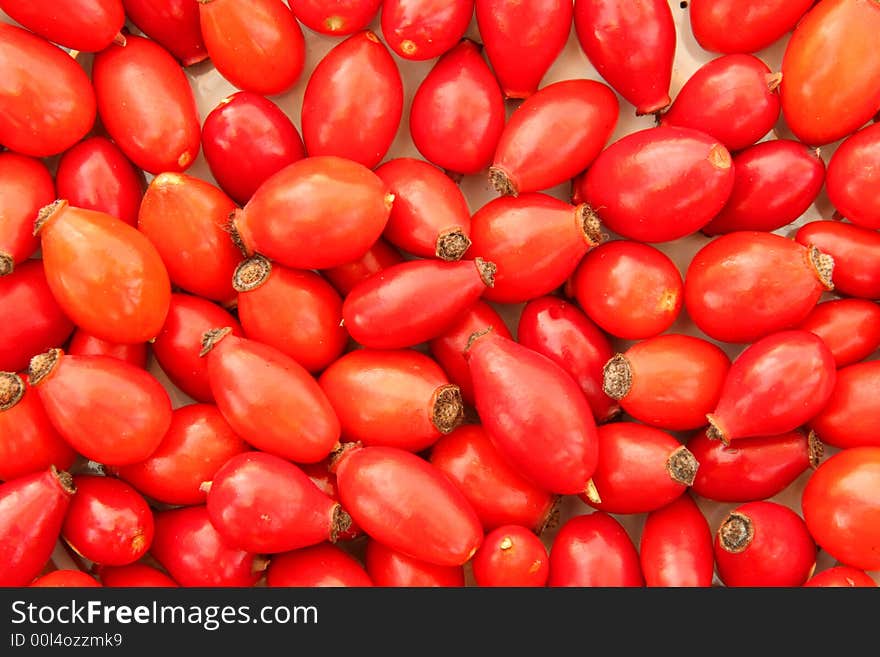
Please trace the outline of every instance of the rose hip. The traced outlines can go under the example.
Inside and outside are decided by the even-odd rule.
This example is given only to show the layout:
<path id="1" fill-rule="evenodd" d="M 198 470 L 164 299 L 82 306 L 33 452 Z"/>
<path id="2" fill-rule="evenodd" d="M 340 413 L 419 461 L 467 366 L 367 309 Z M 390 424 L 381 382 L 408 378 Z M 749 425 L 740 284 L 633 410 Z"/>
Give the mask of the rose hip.
<path id="1" fill-rule="evenodd" d="M 647 587 L 711 587 L 714 571 L 714 557 L 712 537 L 708 522 L 692 497 L 685 493 L 666 506 L 649 513 L 644 524 L 639 546 L 640 560 Z"/>
<path id="2" fill-rule="evenodd" d="M 860 299 L 837 299 L 818 304 L 797 328 L 809 331 L 821 337 L 831 350 L 838 368 L 846 367 L 865 359 L 880 347 L 880 305 L 871 301 Z"/>
<path id="3" fill-rule="evenodd" d="M 472 564 L 476 585 L 483 587 L 545 587 L 549 574 L 549 559 L 546 547 L 536 535 L 526 528 L 518 525 L 504 525 L 487 534 L 480 548 L 474 556 Z"/>

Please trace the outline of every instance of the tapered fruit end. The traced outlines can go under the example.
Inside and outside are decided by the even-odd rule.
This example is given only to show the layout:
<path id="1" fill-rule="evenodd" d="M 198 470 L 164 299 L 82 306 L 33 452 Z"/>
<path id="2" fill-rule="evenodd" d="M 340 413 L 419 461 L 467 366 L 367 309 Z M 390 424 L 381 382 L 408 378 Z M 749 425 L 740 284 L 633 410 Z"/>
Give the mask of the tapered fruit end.
<path id="1" fill-rule="evenodd" d="M 562 495 L 557 495 L 544 517 L 535 529 L 536 535 L 541 536 L 544 532 L 549 531 L 558 526 L 561 515 L 561 503 L 563 499 Z"/>
<path id="2" fill-rule="evenodd" d="M 667 93 L 663 96 L 655 101 L 640 104 L 636 108 L 636 116 L 643 116 L 651 114 L 658 114 L 666 110 L 671 105 L 672 101 L 671 97 Z"/>
<path id="3" fill-rule="evenodd" d="M 595 485 L 595 484 L 591 478 L 587 483 L 584 490 L 584 494 L 587 500 L 592 504 L 597 505 L 602 503 L 601 497 L 598 490 Z"/>
<path id="4" fill-rule="evenodd" d="M 831 255 L 823 253 L 815 246 L 810 246 L 808 250 L 808 256 L 810 264 L 822 285 L 829 291 L 834 290 L 833 275 L 835 262 Z"/>
<path id="5" fill-rule="evenodd" d="M 719 143 L 712 146 L 708 155 L 708 160 L 713 167 L 723 170 L 730 169 L 732 165 L 732 158 L 728 149 L 724 145 Z"/>
<path id="6" fill-rule="evenodd" d="M 576 213 L 578 224 L 586 242 L 590 248 L 597 246 L 608 239 L 608 235 L 602 232 L 602 226 L 600 218 L 597 212 L 588 204 L 582 203 L 576 207 Z"/>
<path id="7" fill-rule="evenodd" d="M 200 357 L 204 357 L 226 336 L 232 331 L 232 327 L 223 327 L 211 329 L 205 332 L 202 337 L 201 344 L 202 347 L 199 354 Z"/>
<path id="8" fill-rule="evenodd" d="M 603 367 L 603 392 L 614 400 L 619 401 L 625 397 L 629 392 L 632 386 L 632 370 L 629 362 L 623 354 L 618 353 L 611 358 Z"/>
<path id="9" fill-rule="evenodd" d="M 817 433 L 811 430 L 807 437 L 809 462 L 812 469 L 816 469 L 824 455 L 825 451 L 824 443 L 820 439 Z"/>
<path id="10" fill-rule="evenodd" d="M 470 335 L 465 346 L 464 353 L 467 354 L 470 350 L 476 341 L 493 331 L 491 325 L 490 327 L 476 331 Z"/>
<path id="11" fill-rule="evenodd" d="M 331 523 L 331 527 L 329 536 L 329 540 L 334 544 L 338 539 L 338 537 L 348 531 L 352 525 L 352 517 L 337 503 L 333 509 Z"/>
<path id="12" fill-rule="evenodd" d="M 489 168 L 489 178 L 490 182 L 497 192 L 505 196 L 518 196 L 518 191 L 516 186 L 507 173 L 499 167 L 493 166 Z"/>
<path id="13" fill-rule="evenodd" d="M 230 238 L 234 244 L 242 253 L 246 258 L 250 255 L 241 235 L 239 228 L 242 210 L 237 208 L 229 214 L 227 223 L 222 227 L 230 236 Z"/>
<path id="14" fill-rule="evenodd" d="M 464 233 L 461 228 L 456 227 L 441 232 L 436 241 L 435 255 L 439 258 L 446 261 L 456 261 L 460 260 L 471 245 L 471 240 Z"/>
<path id="15" fill-rule="evenodd" d="M 720 426 L 717 419 L 711 413 L 706 415 L 709 426 L 706 432 L 707 437 L 712 440 L 721 440 L 726 446 L 730 444 L 729 437 Z"/>
<path id="16" fill-rule="evenodd" d="M 258 555 L 253 558 L 250 571 L 253 576 L 258 576 L 265 572 L 269 566 L 271 561 L 267 556 Z"/>
<path id="17" fill-rule="evenodd" d="M 113 43 L 114 44 L 121 47 L 125 47 L 127 44 L 127 38 L 121 31 L 114 36 Z"/>
<path id="18" fill-rule="evenodd" d="M 459 386 L 449 384 L 440 387 L 435 391 L 432 409 L 432 423 L 440 433 L 447 434 L 451 432 L 464 422 L 464 405 Z"/>
<path id="19" fill-rule="evenodd" d="M 49 220 L 56 216 L 66 207 L 68 206 L 68 201 L 64 199 L 59 199 L 40 209 L 34 224 L 33 236 L 38 236 Z"/>
<path id="20" fill-rule="evenodd" d="M 30 360 L 28 373 L 30 385 L 36 387 L 54 370 L 63 354 L 62 350 L 58 348 L 53 348 L 46 352 L 35 356 Z"/>
<path id="21" fill-rule="evenodd" d="M 6 276 L 12 274 L 14 270 L 15 263 L 13 258 L 9 255 L 3 252 L 0 252 L 0 277 Z"/>
<path id="22" fill-rule="evenodd" d="M 0 372 L 0 411 L 5 411 L 10 409 L 16 405 L 22 398 L 25 391 L 25 385 L 21 378 L 14 372 Z"/>
<path id="23" fill-rule="evenodd" d="M 730 513 L 721 525 L 718 531 L 719 542 L 722 548 L 729 553 L 736 554 L 745 551 L 751 543 L 754 537 L 754 525 L 751 519 L 747 516 L 741 513 L 735 511 Z"/>
<path id="24" fill-rule="evenodd" d="M 75 494 L 77 490 L 74 481 L 73 477 L 68 471 L 58 470 L 55 465 L 50 465 L 50 471 L 66 494 L 71 495 Z"/>
<path id="25" fill-rule="evenodd" d="M 332 450 L 329 459 L 329 465 L 328 469 L 330 472 L 335 474 L 341 463 L 352 453 L 364 447 L 360 441 L 353 441 L 355 442 L 350 442 L 338 444 L 337 447 Z"/>
<path id="26" fill-rule="evenodd" d="M 487 287 L 492 288 L 494 287 L 495 279 L 495 275 L 497 271 L 497 266 L 492 262 L 484 260 L 483 258 L 477 257 L 475 260 L 475 265 L 483 282 Z"/>
<path id="27" fill-rule="evenodd" d="M 272 269 L 270 261 L 266 258 L 260 255 L 256 255 L 243 261 L 237 267 L 233 276 L 233 288 L 240 293 L 250 291 L 258 288 L 265 283 L 271 273 Z"/>
<path id="28" fill-rule="evenodd" d="M 771 73 L 766 75 L 765 77 L 768 89 L 771 93 L 776 91 L 780 87 L 783 78 L 783 74 L 780 70 L 780 72 Z"/>
<path id="29" fill-rule="evenodd" d="M 667 460 L 666 469 L 670 477 L 676 482 L 686 486 L 692 486 L 699 467 L 699 463 L 695 457 L 685 446 L 681 446 L 673 451 Z"/>

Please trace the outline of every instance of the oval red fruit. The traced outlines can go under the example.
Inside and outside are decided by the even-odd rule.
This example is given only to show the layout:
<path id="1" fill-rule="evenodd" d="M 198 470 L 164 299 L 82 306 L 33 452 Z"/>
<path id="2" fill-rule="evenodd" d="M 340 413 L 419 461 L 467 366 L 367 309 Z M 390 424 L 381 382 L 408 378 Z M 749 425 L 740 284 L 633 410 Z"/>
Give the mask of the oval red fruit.
<path id="1" fill-rule="evenodd" d="M 714 557 L 712 536 L 708 522 L 691 496 L 685 493 L 667 506 L 651 512 L 645 520 L 640 540 L 639 551 L 642 569 L 647 587 L 708 587 L 712 585 L 714 570 Z"/>
<path id="2" fill-rule="evenodd" d="M 327 542 L 274 556 L 271 560 L 267 572 L 267 586 L 272 587 L 372 587 L 373 583 L 364 568 L 355 558 L 338 547 Z"/>
<path id="3" fill-rule="evenodd" d="M 806 587 L 877 587 L 878 585 L 874 579 L 863 571 L 847 566 L 836 566 L 827 569 L 811 577 L 804 585 Z"/>
<path id="4" fill-rule="evenodd" d="M 376 586 L 387 587 L 464 587 L 466 583 L 463 566 L 442 566 L 415 559 L 388 547 L 372 539 L 368 539 L 366 546 L 366 570 Z"/>
<path id="5" fill-rule="evenodd" d="M 125 587 L 129 588 L 136 587 L 158 588 L 178 587 L 179 585 L 167 575 L 156 568 L 140 563 L 136 563 L 123 566 L 99 566 L 96 571 L 104 587 Z"/>
<path id="6" fill-rule="evenodd" d="M 102 586 L 92 576 L 79 570 L 63 569 L 52 571 L 36 579 L 28 585 L 29 587 L 74 588 L 93 588 Z"/>
<path id="7" fill-rule="evenodd" d="M 828 165 L 826 184 L 829 198 L 840 214 L 856 225 L 871 229 L 880 229 L 880 172 L 880 125 L 875 124 L 861 130 L 845 140 L 835 151 Z"/>
<path id="8" fill-rule="evenodd" d="M 379 237 L 363 255 L 353 261 L 325 269 L 321 272 L 337 290 L 341 295 L 346 296 L 356 285 L 382 270 L 396 264 L 403 262 L 403 258 L 399 251 Z"/>
<path id="9" fill-rule="evenodd" d="M 23 262 L 36 252 L 39 247 L 39 239 L 33 235 L 33 222 L 41 208 L 53 202 L 56 198 L 55 187 L 52 177 L 45 165 L 39 160 L 10 152 L 0 153 L 0 276 L 9 275 L 16 265 Z"/>
<path id="10" fill-rule="evenodd" d="M 834 221 L 813 221 L 802 226 L 795 235 L 797 242 L 811 248 L 816 248 L 832 257 L 834 261 L 834 287 L 840 294 L 868 299 L 880 299 L 880 232 L 851 224 Z"/>
<path id="11" fill-rule="evenodd" d="M 382 7 L 381 26 L 383 36 L 389 47 L 402 58 L 414 60 L 425 60 L 440 56 L 453 47 L 463 36 L 471 20 L 474 10 L 474 0 L 385 0 Z"/>
<path id="12" fill-rule="evenodd" d="M 488 533 L 472 562 L 474 577 L 477 585 L 483 587 L 545 587 L 549 574 L 549 559 L 546 547 L 540 539 L 527 528 L 516 525 L 505 525 Z"/>
<path id="13" fill-rule="evenodd" d="M 146 369 L 147 364 L 147 343 L 140 343 L 120 344 L 107 341 L 87 333 L 81 329 L 77 329 L 74 333 L 66 350 L 70 355 L 89 355 L 110 356 L 126 362 L 137 367 Z"/>
<path id="14" fill-rule="evenodd" d="M 201 31 L 198 4 L 188 0 L 122 0 L 127 18 L 147 36 L 154 40 L 167 50 L 186 67 L 208 59 L 208 54 Z"/>
<path id="15" fill-rule="evenodd" d="M 753 53 L 768 47 L 794 28 L 799 20 L 813 4 L 813 0 L 692 0 L 689 5 L 690 27 L 696 39 L 704 50 L 726 53 Z"/>
<path id="16" fill-rule="evenodd" d="M 844 449 L 859 446 L 873 446 L 880 447 L 880 361 L 874 360 L 855 364 L 838 370 L 834 389 L 824 408 L 810 420 L 810 426 L 825 443 Z"/>
<path id="17" fill-rule="evenodd" d="M 299 21 L 309 28 L 317 32 L 333 36 L 346 36 L 364 28 L 373 21 L 383 0 L 346 0 L 342 2 L 329 3 L 324 0 L 290 0 L 289 5 Z"/>
<path id="18" fill-rule="evenodd" d="M 45 39 L 64 47 L 83 52 L 96 52 L 104 49 L 116 40 L 124 42 L 125 38 L 120 33 L 125 21 L 125 14 L 121 0 L 73 0 L 66 4 L 63 11 L 59 11 L 49 4 L 32 0 L 1 0 L 0 9 L 17 22 Z"/>
<path id="19" fill-rule="evenodd" d="M 880 348 L 880 305 L 871 301 L 860 299 L 836 299 L 818 304 L 797 328 L 809 331 L 821 337 L 831 350 L 838 368 L 846 367 L 866 358 Z"/>

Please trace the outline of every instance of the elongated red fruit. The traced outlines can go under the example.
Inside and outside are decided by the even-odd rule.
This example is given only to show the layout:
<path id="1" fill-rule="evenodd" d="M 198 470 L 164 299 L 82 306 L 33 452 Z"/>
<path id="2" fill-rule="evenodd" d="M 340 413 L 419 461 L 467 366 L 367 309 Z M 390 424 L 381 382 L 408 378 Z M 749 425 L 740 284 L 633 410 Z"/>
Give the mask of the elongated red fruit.
<path id="1" fill-rule="evenodd" d="M 702 497 L 719 502 L 745 502 L 765 499 L 780 493 L 811 467 L 816 469 L 824 452 L 823 444 L 815 434 L 798 430 L 776 435 L 740 439 L 728 445 L 711 438 L 706 430 L 698 433 L 687 442 L 688 448 L 699 462 L 700 467 L 692 485 L 693 491 Z"/>
<path id="2" fill-rule="evenodd" d="M 43 262 L 49 287 L 62 310 L 81 328 L 98 337 L 117 343 L 141 343 L 155 338 L 164 323 L 170 303 L 171 287 L 167 270 L 156 247 L 141 232 L 108 214 L 71 207 L 62 199 L 41 210 L 35 228 L 41 240 Z"/>
<path id="3" fill-rule="evenodd" d="M 365 553 L 366 570 L 376 586 L 389 587 L 418 587 L 425 588 L 446 587 L 450 588 L 466 586 L 463 566 L 442 566 L 415 559 L 390 548 L 375 540 L 368 538 Z"/>
<path id="4" fill-rule="evenodd" d="M 215 301 L 230 302 L 235 298 L 232 282 L 233 273 L 241 258 L 241 253 L 230 239 L 225 227 L 232 212 L 236 207 L 233 201 L 217 187 L 199 178 L 179 173 L 162 173 L 154 178 L 147 189 L 140 206 L 137 227 L 155 246 L 162 258 L 172 282 L 181 289 Z"/>
<path id="5" fill-rule="evenodd" d="M 796 241 L 811 249 L 818 249 L 830 256 L 834 262 L 834 286 L 839 293 L 865 299 L 880 299 L 880 232 L 851 224 L 835 221 L 813 221 L 802 226 L 795 235 Z"/>
<path id="6" fill-rule="evenodd" d="M 133 226 L 137 224 L 138 212 L 144 193 L 144 174 L 135 168 L 120 149 L 112 141 L 97 135 L 83 141 L 67 151 L 59 161 L 56 174 L 57 198 L 66 199 L 73 206 L 107 213 Z"/>
<path id="7" fill-rule="evenodd" d="M 448 434 L 464 421 L 463 403 L 457 386 L 451 384 L 442 369 L 429 357 L 413 350 L 384 350 L 360 349 L 346 354 L 326 369 L 319 379 L 319 384 L 334 408 L 342 426 L 342 433 L 347 441 L 358 441 L 367 446 L 382 445 L 418 452 L 431 446 L 443 435 Z"/>
<path id="8" fill-rule="evenodd" d="M 131 161 L 140 168 L 152 174 L 184 171 L 193 164 L 200 149 L 201 125 L 193 91 L 186 76 L 176 60 L 157 43 L 142 37 L 128 36 L 126 47 L 112 46 L 95 56 L 92 75 L 100 117 L 108 133 Z M 131 84 L 130 79 L 138 79 L 137 84 Z"/>
<path id="9" fill-rule="evenodd" d="M 500 137 L 489 173 L 490 180 L 499 193 L 513 195 L 544 190 L 567 181 L 588 167 L 604 148 L 616 127 L 619 111 L 617 97 L 607 85 L 591 80 L 564 80 L 547 85 L 525 100 L 511 115 Z"/>
<path id="10" fill-rule="evenodd" d="M 36 259 L 23 262 L 12 274 L 0 278 L 0 307 L 17 310 L 6 313 L 0 325 L 0 370 L 19 371 L 26 369 L 31 357 L 66 341 L 74 329 L 74 325 L 57 302 L 48 283 L 42 260 Z"/>
<path id="11" fill-rule="evenodd" d="M 431 353 L 447 374 L 451 383 L 458 385 L 463 399 L 473 407 L 474 401 L 473 384 L 465 355 L 465 351 L 470 337 L 475 332 L 489 328 L 506 338 L 512 337 L 503 319 L 493 307 L 484 301 L 478 300 L 469 308 L 459 314 L 459 318 L 441 334 L 428 342 Z"/>
<path id="12" fill-rule="evenodd" d="M 33 221 L 40 209 L 55 200 L 55 185 L 51 175 L 45 165 L 39 160 L 10 152 L 0 153 L 0 276 L 5 276 L 11 273 L 15 266 L 32 256 L 39 247 L 39 241 L 33 234 Z"/>
<path id="13" fill-rule="evenodd" d="M 209 57 L 201 32 L 198 4 L 188 0 L 122 0 L 127 18 L 147 36 L 154 40 L 167 50 L 186 67 L 201 62 Z"/>
<path id="14" fill-rule="evenodd" d="M 205 505 L 161 511 L 155 514 L 155 533 L 150 553 L 177 583 L 185 587 L 251 587 L 258 581 L 266 564 L 262 557 L 233 547 L 224 541 L 212 524 Z"/>
<path id="15" fill-rule="evenodd" d="M 297 464 L 315 485 L 320 490 L 335 501 L 339 502 L 339 497 L 337 481 L 335 473 L 331 471 L 331 467 L 333 456 L 332 454 L 327 458 L 317 463 L 309 464 Z M 337 536 L 337 541 L 348 541 L 364 535 L 363 531 L 353 520 L 349 527 L 344 531 L 339 532 Z"/>
<path id="16" fill-rule="evenodd" d="M 794 327 L 808 316 L 824 292 L 835 288 L 838 276 L 837 260 L 819 245 L 808 247 L 776 234 L 754 231 L 738 231 L 721 236 L 700 249 L 691 260 L 685 276 L 685 305 L 690 316 L 700 330 L 714 339 L 734 343 L 748 343 L 774 332 Z"/>
<path id="17" fill-rule="evenodd" d="M 74 450 L 65 442 L 52 425 L 36 392 L 30 389 L 27 377 L 11 372 L 0 372 L 0 481 L 7 481 L 46 470 L 51 464 L 62 469 L 69 468 L 76 457 Z"/>
<path id="18" fill-rule="evenodd" d="M 545 74 L 559 55 L 568 39 L 572 22 L 572 3 L 566 0 L 528 0 L 514 5 L 503 0 L 475 0 L 476 21 L 486 53 L 506 98 L 527 98 L 537 90 Z"/>
<path id="19" fill-rule="evenodd" d="M 451 261 L 461 259 L 471 244 L 469 236 L 471 216 L 467 201 L 459 188 L 447 175 L 431 164 L 415 158 L 396 158 L 381 165 L 374 171 L 388 186 L 395 198 L 384 234 L 385 240 L 414 255 L 428 258 L 435 257 Z"/>
<path id="20" fill-rule="evenodd" d="M 403 110 L 403 84 L 396 64 L 386 47 L 373 32 L 363 31 L 348 38 L 334 47 L 313 69 L 303 96 L 301 116 L 302 135 L 307 152 L 312 156 L 336 156 L 351 159 L 371 169 L 378 165 L 389 149 L 398 129 Z"/>
<path id="21" fill-rule="evenodd" d="M 575 305 L 557 297 L 545 296 L 528 301 L 520 316 L 517 338 L 520 344 L 548 357 L 562 367 L 580 386 L 590 406 L 597 423 L 609 420 L 620 412 L 620 404 L 603 391 L 603 368 L 614 354 L 608 337 Z M 482 327 L 473 327 L 478 330 Z"/>
<path id="22" fill-rule="evenodd" d="M 349 336 L 342 323 L 342 300 L 334 288 L 316 272 L 295 270 L 271 264 L 267 259 L 257 255 L 240 263 L 234 272 L 233 285 L 238 293 L 237 300 L 238 315 L 247 337 L 278 348 L 311 372 L 320 372 L 340 357 L 348 343 Z"/>
<path id="23" fill-rule="evenodd" d="M 385 0 L 382 4 L 381 23 L 382 34 L 387 44 L 396 54 L 405 59 L 416 60 L 426 60 L 440 56 L 453 47 L 463 36 L 472 18 L 474 9 L 474 0 Z"/>
<path id="24" fill-rule="evenodd" d="M 813 0 L 692 0 L 689 5 L 690 27 L 697 41 L 704 50 L 725 53 L 753 53 L 768 47 L 794 28 L 798 21 L 813 4 Z"/>
<path id="25" fill-rule="evenodd" d="M 626 238 L 646 242 L 666 242 L 689 235 L 705 226 L 723 207 L 728 200 L 734 184 L 734 171 L 730 153 L 720 142 L 704 133 L 692 129 L 662 126 L 632 133 L 614 143 L 599 155 L 586 174 L 574 182 L 573 201 L 589 203 L 607 228 Z"/>
<path id="26" fill-rule="evenodd" d="M 519 303 L 549 293 L 563 284 L 573 272 L 584 255 L 602 240 L 601 228 L 595 212 L 583 204 L 575 206 L 543 193 L 527 193 L 517 197 L 505 196 L 490 201 L 473 215 L 471 229 L 472 244 L 470 252 L 493 262 L 497 267 L 494 285 L 483 294 L 486 299 L 502 303 Z"/>
<path id="27" fill-rule="evenodd" d="M 598 460 L 598 442 L 595 423 L 588 403 L 577 383 L 556 362 L 511 340 L 490 332 L 474 338 L 466 354 L 474 384 L 477 411 L 490 438 L 499 451 L 519 473 L 546 490 L 559 494 L 596 493 L 590 482 Z"/>
<path id="28" fill-rule="evenodd" d="M 127 362 L 141 368 L 147 368 L 147 343 L 123 344 L 113 343 L 93 336 L 79 329 L 75 331 L 68 345 L 67 353 L 74 355 L 99 355 L 110 356 Z"/>
<path id="29" fill-rule="evenodd" d="M 248 452 L 231 457 L 217 472 L 211 481 L 207 496 L 207 511 L 212 524 L 229 545 L 254 553 L 279 553 L 317 544 L 326 540 L 335 541 L 338 533 L 348 528 L 351 520 L 341 506 L 317 488 L 303 471 L 292 463 L 274 455 L 258 452 Z"/>
<path id="30" fill-rule="evenodd" d="M 837 299 L 818 304 L 797 328 L 809 331 L 821 337 L 831 350 L 838 368 L 846 367 L 866 358 L 880 348 L 880 305 L 871 301 L 860 299 Z"/>
<path id="31" fill-rule="evenodd" d="M 745 349 L 733 362 L 725 380 L 717 407 L 707 418 L 711 425 L 710 436 L 726 442 L 741 438 L 779 434 L 793 430 L 811 419 L 825 406 L 834 388 L 837 372 L 832 354 L 821 338 L 803 330 L 791 330 L 774 333 L 757 341 Z"/>
<path id="32" fill-rule="evenodd" d="M 667 111 L 662 115 L 661 124 L 696 129 L 717 138 L 731 151 L 740 150 L 754 144 L 771 130 L 779 117 L 781 106 L 777 89 L 782 78 L 781 74 L 774 74 L 763 61 L 750 54 L 732 54 L 713 59 L 699 68 L 686 82 Z"/>
<path id="33" fill-rule="evenodd" d="M 840 214 L 855 224 L 870 229 L 880 229 L 880 148 L 880 125 L 874 124 L 850 136 L 837 148 L 828 164 L 826 185 L 829 198 Z"/>
<path id="34" fill-rule="evenodd" d="M 803 586 L 808 587 L 846 587 L 850 588 L 861 587 L 878 587 L 877 582 L 869 575 L 862 570 L 846 566 L 834 566 L 812 576 Z"/>
<path id="35" fill-rule="evenodd" d="M 623 0 L 576 0 L 574 4 L 574 24 L 578 40 L 587 57 L 602 77 L 629 102 L 635 106 L 638 116 L 658 112 L 670 104 L 669 90 L 676 44 L 675 26 L 669 4 L 663 0 L 650 0 L 634 3 Z"/>
<path id="36" fill-rule="evenodd" d="M 692 453 L 670 434 L 655 428 L 631 422 L 616 422 L 600 426 L 597 431 L 599 456 L 592 480 L 601 500 L 592 499 L 585 493 L 580 494 L 581 499 L 595 508 L 611 513 L 625 514 L 650 512 L 665 506 L 683 494 L 693 481 L 700 465 Z"/>
<path id="37" fill-rule="evenodd" d="M 733 189 L 725 207 L 701 230 L 709 236 L 742 230 L 773 231 L 789 224 L 801 216 L 815 200 L 822 188 L 826 168 L 817 150 L 792 140 L 776 139 L 756 144 L 735 155 L 733 161 L 735 176 Z"/>
<path id="38" fill-rule="evenodd" d="M 603 389 L 609 397 L 618 400 L 624 411 L 634 418 L 646 424 L 673 431 L 695 429 L 705 425 L 705 415 L 716 407 L 730 364 L 730 358 L 715 344 L 694 336 L 677 334 L 666 334 L 637 343 L 624 352 L 616 355 L 604 365 Z"/>
<path id="39" fill-rule="evenodd" d="M 461 566 L 473 556 L 482 541 L 483 531 L 478 517 L 463 493 L 434 466 L 410 452 L 390 447 L 361 447 L 349 444 L 334 464 L 342 504 L 354 520 L 371 537 L 411 557 L 442 566 Z"/>
<path id="40" fill-rule="evenodd" d="M 522 525 L 540 534 L 544 528 L 553 522 L 556 505 L 556 496 L 530 482 L 515 471 L 494 446 L 481 425 L 468 424 L 460 427 L 434 444 L 429 457 L 430 462 L 447 476 L 464 494 L 478 515 L 486 531 L 508 524 Z"/>
<path id="41" fill-rule="evenodd" d="M 15 587 L 28 585 L 42 570 L 48 561 L 58 540 L 66 511 L 75 492 L 72 476 L 51 466 L 46 470 L 19 477 L 0 485 L 0 562 L 0 586 Z"/>
<path id="42" fill-rule="evenodd" d="M 439 59 L 422 81 L 413 97 L 410 113 L 409 126 L 413 143 L 424 158 L 449 172 L 464 175 L 478 173 L 491 164 L 499 139 L 504 127 L 506 113 L 503 95 L 491 70 L 482 57 L 478 45 L 469 40 L 464 40 Z M 449 144 L 455 144 L 455 148 L 449 148 Z"/>
<path id="43" fill-rule="evenodd" d="M 323 274 L 344 298 L 356 285 L 378 272 L 393 265 L 401 263 L 404 259 L 399 251 L 379 237 L 363 255 L 352 261 L 322 270 Z"/>
<path id="44" fill-rule="evenodd" d="M 810 426 L 819 436 L 826 443 L 842 449 L 860 446 L 873 446 L 880 447 L 880 361 L 874 360 L 855 364 L 838 370 L 834 389 L 826 405 L 810 422 Z"/>
<path id="45" fill-rule="evenodd" d="M 323 543 L 274 556 L 271 560 L 266 574 L 268 587 L 372 587 L 373 583 L 362 565 L 352 556 L 337 546 L 327 543 Z"/>
<path id="46" fill-rule="evenodd" d="M 641 587 L 645 584 L 641 569 L 639 555 L 632 541 L 623 527 L 616 519 L 604 512 L 598 511 L 588 515 L 574 516 L 562 526 L 554 539 L 550 552 L 550 569 L 548 587 Z"/>
<path id="47" fill-rule="evenodd" d="M 170 398 L 160 383 L 147 371 L 123 361 L 107 356 L 81 356 L 67 355 L 60 349 L 53 349 L 32 358 L 29 373 L 31 385 L 37 392 L 50 421 L 62 437 L 80 454 L 99 463 L 110 465 L 123 465 L 144 460 L 156 449 L 171 424 L 172 410 Z"/>
<path id="48" fill-rule="evenodd" d="M 258 449 L 297 462 L 312 463 L 324 459 L 337 444 L 340 436 L 340 424 L 326 396 L 308 371 L 291 358 L 275 348 L 252 340 L 231 335 L 229 327 L 211 329 L 203 337 L 202 355 L 206 357 L 210 387 L 218 407 L 233 430 L 246 441 Z"/>
<path id="49" fill-rule="evenodd" d="M 280 94 L 291 88 L 302 73 L 305 57 L 305 43 L 302 30 L 288 6 L 281 0 L 253 0 L 243 3 L 232 0 L 198 0 L 201 31 L 209 57 L 219 73 L 237 88 L 267 96 Z"/>
<path id="50" fill-rule="evenodd" d="M 32 0 L 1 0 L 0 7 L 6 14 L 20 24 L 47 40 L 64 47 L 83 52 L 96 52 L 104 49 L 116 40 L 126 40 L 120 33 L 125 20 L 125 14 L 121 0 L 73 0 L 65 5 L 64 10 L 60 11 L 50 2 L 43 2 Z"/>
<path id="51" fill-rule="evenodd" d="M 642 531 L 639 548 L 640 561 L 646 585 L 650 587 L 711 587 L 714 571 L 714 558 L 712 536 L 708 522 L 691 496 L 685 493 L 666 506 L 648 514 Z"/>
<path id="52" fill-rule="evenodd" d="M 352 262 L 365 254 L 385 228 L 393 201 L 393 197 L 382 180 L 362 164 L 338 157 L 325 156 L 305 158 L 289 165 L 272 176 L 261 185 L 241 212 L 233 219 L 232 224 L 247 256 L 257 252 L 288 267 L 303 269 L 324 269 Z"/>
<path id="53" fill-rule="evenodd" d="M 873 37 L 880 29 L 880 4 L 872 0 L 827 0 L 815 5 L 798 24 L 786 47 L 782 63 L 783 81 L 781 87 L 782 108 L 787 124 L 798 139 L 809 145 L 818 146 L 833 142 L 853 132 L 870 120 L 880 107 L 880 62 L 874 56 Z"/>
<path id="54" fill-rule="evenodd" d="M 460 313 L 477 301 L 487 288 L 493 285 L 495 265 L 480 258 L 451 262 L 431 260 L 415 260 L 402 263 L 383 270 L 355 287 L 348 295 L 343 304 L 343 318 L 350 335 L 363 346 L 378 349 L 396 349 L 412 346 L 439 336 L 458 318 Z"/>

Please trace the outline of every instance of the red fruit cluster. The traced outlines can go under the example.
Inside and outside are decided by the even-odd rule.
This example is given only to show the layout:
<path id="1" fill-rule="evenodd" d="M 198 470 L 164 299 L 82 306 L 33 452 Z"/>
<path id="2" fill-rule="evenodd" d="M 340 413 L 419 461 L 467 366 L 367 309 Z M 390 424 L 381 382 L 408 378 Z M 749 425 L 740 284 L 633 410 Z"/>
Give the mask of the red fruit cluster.
<path id="1" fill-rule="evenodd" d="M 880 61 L 872 44 L 880 27 L 880 3 L 860 0 L 693 0 L 687 8 L 693 38 L 711 55 L 688 79 L 674 81 L 676 2 L 610 0 L 359 0 L 342 3 L 317 0 L 74 0 L 61 15 L 29 0 L 0 1 L 0 312 L 0 586 L 667 586 L 873 586 L 880 566 L 880 360 L 880 137 Z M 187 67 L 206 61 L 235 91 L 201 116 Z M 551 73 L 568 41 L 580 50 L 582 75 L 563 80 Z M 825 187 L 832 208 L 824 221 L 803 220 Z M 713 528 L 704 514 L 716 502 L 735 505 Z M 771 46 L 785 50 L 778 72 L 761 58 Z M 814 576 L 819 547 L 838 563 Z M 303 93 L 298 117 L 285 102 L 298 84 Z M 498 195 L 477 207 L 474 184 Z M 418 79 L 404 60 L 429 62 Z M 66 564 L 51 560 L 59 544 L 70 552 Z"/>

